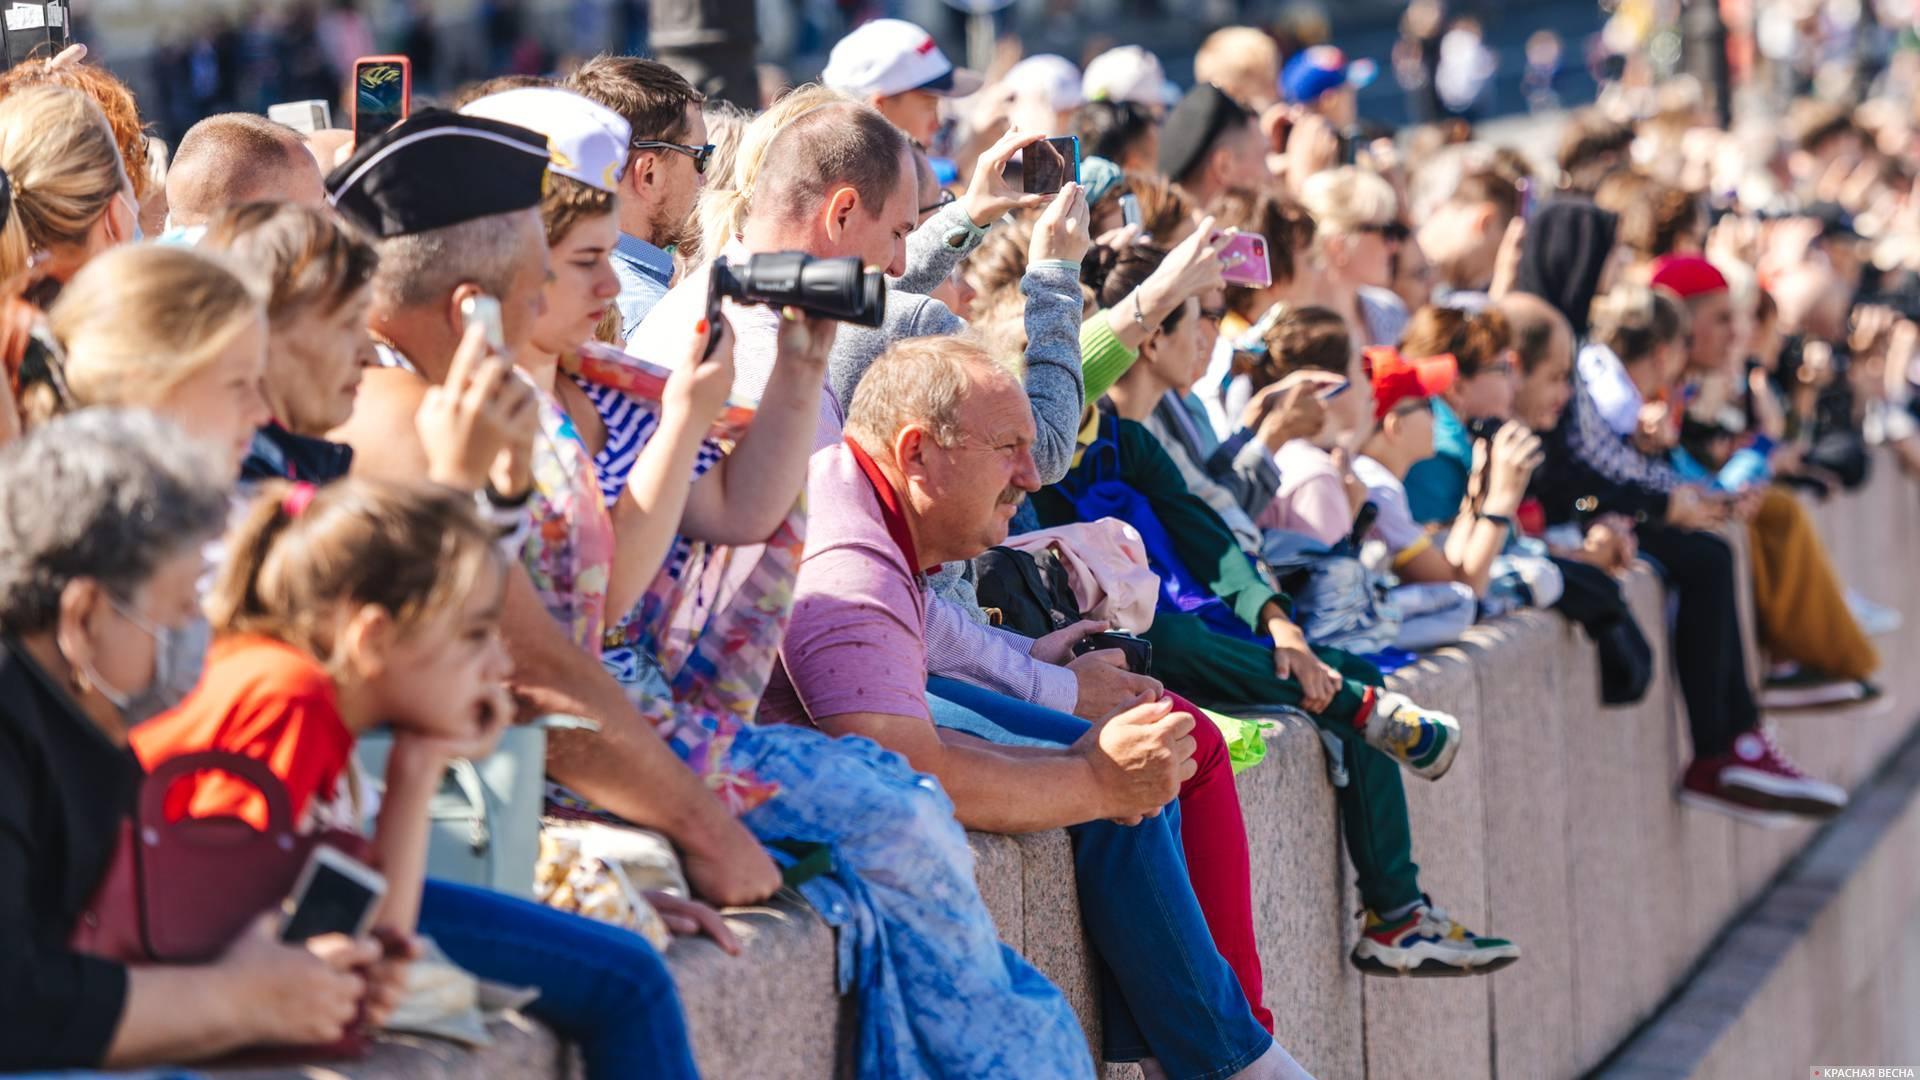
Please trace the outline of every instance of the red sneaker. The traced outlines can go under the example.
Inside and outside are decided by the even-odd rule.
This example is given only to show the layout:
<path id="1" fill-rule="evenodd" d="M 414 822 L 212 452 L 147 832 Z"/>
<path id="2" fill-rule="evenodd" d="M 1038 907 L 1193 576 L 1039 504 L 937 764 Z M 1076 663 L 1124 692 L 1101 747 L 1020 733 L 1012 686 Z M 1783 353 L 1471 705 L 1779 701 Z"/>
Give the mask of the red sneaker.
<path id="1" fill-rule="evenodd" d="M 1763 728 L 1738 735 L 1730 753 L 1693 761 L 1683 779 L 1682 800 L 1725 812 L 1734 812 L 1727 804 L 1750 811 L 1782 813 L 1811 817 L 1833 816 L 1848 805 L 1846 793 L 1835 785 L 1807 777 L 1778 747 Z"/>

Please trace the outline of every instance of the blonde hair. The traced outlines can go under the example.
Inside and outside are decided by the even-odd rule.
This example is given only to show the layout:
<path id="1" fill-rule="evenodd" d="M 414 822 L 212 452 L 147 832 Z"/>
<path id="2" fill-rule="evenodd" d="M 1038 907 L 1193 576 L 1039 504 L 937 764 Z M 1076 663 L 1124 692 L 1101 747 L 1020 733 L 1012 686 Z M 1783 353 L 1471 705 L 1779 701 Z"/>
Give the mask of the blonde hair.
<path id="1" fill-rule="evenodd" d="M 1231 26 L 1214 31 L 1203 42 L 1194 55 L 1194 75 L 1196 84 L 1211 83 L 1243 104 L 1262 104 L 1277 97 L 1277 82 L 1280 71 L 1280 50 L 1274 38 L 1260 29 L 1244 26 Z"/>
<path id="2" fill-rule="evenodd" d="M 0 165 L 13 185 L 13 204 L 0 231 L 0 280 L 26 272 L 34 252 L 58 244 L 85 244 L 88 233 L 128 185 L 120 154 L 106 118 L 91 98 L 79 91 L 55 86 L 38 86 L 0 98 Z"/>
<path id="3" fill-rule="evenodd" d="M 250 278 L 236 272 L 225 259 L 188 248 L 141 246 L 119 248 L 92 260 L 66 286 L 49 313 L 50 330 L 66 353 L 65 375 L 77 405 L 150 405 L 211 363 L 230 342 L 250 325 L 265 325 L 265 292 Z"/>
<path id="4" fill-rule="evenodd" d="M 700 193 L 696 211 L 700 252 L 709 257 L 721 251 L 744 228 L 767 149 L 776 137 L 793 121 L 828 106 L 853 100 L 845 95 L 821 85 L 811 84 L 793 90 L 749 123 L 739 137 L 731 175 L 716 173 Z"/>
<path id="5" fill-rule="evenodd" d="M 1395 218 L 1398 210 L 1398 200 L 1391 185 L 1378 175 L 1351 165 L 1315 174 L 1306 181 L 1300 194 L 1300 200 L 1312 217 L 1319 236 L 1347 236 L 1368 227 L 1387 224 Z"/>
<path id="6" fill-rule="evenodd" d="M 435 614 L 456 609 L 504 567 L 488 529 L 479 521 L 470 498 L 432 484 L 406 484 L 350 477 L 313 491 L 303 506 L 289 498 L 296 486 L 279 480 L 263 484 L 242 521 L 228 537 L 229 556 L 207 600 L 207 614 L 214 628 L 222 632 L 260 634 L 289 644 L 324 662 L 334 653 L 330 623 L 342 604 L 384 607 L 402 632 L 413 629 Z"/>

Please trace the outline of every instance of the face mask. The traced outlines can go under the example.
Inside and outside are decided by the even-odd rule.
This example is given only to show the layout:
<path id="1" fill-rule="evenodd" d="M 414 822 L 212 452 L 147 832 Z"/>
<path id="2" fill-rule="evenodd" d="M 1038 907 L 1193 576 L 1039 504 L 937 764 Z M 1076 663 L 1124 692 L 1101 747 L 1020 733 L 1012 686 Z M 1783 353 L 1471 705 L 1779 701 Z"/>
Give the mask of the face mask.
<path id="1" fill-rule="evenodd" d="M 119 710 L 126 724 L 134 726 L 169 710 L 179 703 L 198 681 L 210 640 L 210 626 L 204 618 L 197 617 L 178 627 L 160 626 L 116 601 L 110 601 L 120 614 L 154 641 L 155 649 L 154 671 L 149 685 L 131 695 L 112 687 L 88 664 L 79 665 L 95 689 Z"/>

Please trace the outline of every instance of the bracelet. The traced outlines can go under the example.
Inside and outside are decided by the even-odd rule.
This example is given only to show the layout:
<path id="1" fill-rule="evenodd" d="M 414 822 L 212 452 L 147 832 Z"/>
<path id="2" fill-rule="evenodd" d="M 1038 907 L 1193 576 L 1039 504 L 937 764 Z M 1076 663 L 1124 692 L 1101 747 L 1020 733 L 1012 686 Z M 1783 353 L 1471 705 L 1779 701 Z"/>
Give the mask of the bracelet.
<path id="1" fill-rule="evenodd" d="M 1511 516 L 1481 513 L 1476 515 L 1479 519 L 1492 522 L 1511 532 L 1516 526 Z"/>
<path id="2" fill-rule="evenodd" d="M 1137 289 L 1132 295 L 1134 303 L 1133 319 L 1142 332 L 1150 335 L 1152 331 L 1148 325 L 1144 315 Z"/>
<path id="3" fill-rule="evenodd" d="M 526 506 L 532 497 L 534 487 L 531 483 L 517 498 L 509 498 L 498 492 L 490 480 L 484 489 L 484 495 L 487 502 L 497 508 L 504 510 L 517 510 Z"/>

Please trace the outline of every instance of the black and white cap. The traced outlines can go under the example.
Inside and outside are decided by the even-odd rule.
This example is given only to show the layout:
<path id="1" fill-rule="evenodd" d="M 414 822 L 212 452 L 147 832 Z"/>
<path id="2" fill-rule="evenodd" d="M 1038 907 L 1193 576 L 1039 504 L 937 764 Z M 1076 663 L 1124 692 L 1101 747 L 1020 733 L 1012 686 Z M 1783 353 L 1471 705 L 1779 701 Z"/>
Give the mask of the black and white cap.
<path id="1" fill-rule="evenodd" d="M 545 193 L 550 157 L 547 137 L 517 125 L 435 109 L 424 109 L 361 146 L 326 178 L 329 202 L 346 218 L 381 239 L 418 233 L 537 206 Z"/>

